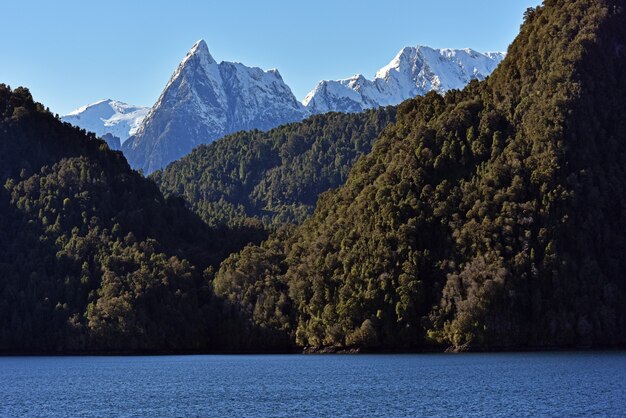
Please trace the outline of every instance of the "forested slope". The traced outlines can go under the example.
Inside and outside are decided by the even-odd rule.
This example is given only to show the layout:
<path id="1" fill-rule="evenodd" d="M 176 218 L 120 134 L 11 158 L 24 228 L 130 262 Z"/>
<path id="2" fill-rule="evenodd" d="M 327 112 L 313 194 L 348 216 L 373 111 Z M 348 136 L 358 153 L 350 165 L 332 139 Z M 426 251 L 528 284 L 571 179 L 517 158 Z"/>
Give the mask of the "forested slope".
<path id="1" fill-rule="evenodd" d="M 59 121 L 32 99 L 27 89 L 0 86 L 0 305 L 0 352 L 277 351 L 297 347 L 413 350 L 426 348 L 485 349 L 548 347 L 610 346 L 626 344 L 626 67 L 626 6 L 619 0 L 546 0 L 543 6 L 528 10 L 521 31 L 493 76 L 442 96 L 432 93 L 390 108 L 355 115 L 323 114 L 267 132 L 238 133 L 199 149 L 153 177 L 169 197 L 165 198 L 152 181 L 131 170 L 121 154 L 110 150 L 103 141 Z M 275 231 L 259 246 L 268 225 Z"/>
<path id="2" fill-rule="evenodd" d="M 209 228 L 178 199 L 164 199 L 155 184 L 130 169 L 121 153 L 109 150 L 104 141 L 60 121 L 33 100 L 27 89 L 0 86 L 0 191 L 0 351 L 45 351 L 176 350 L 205 349 L 220 345 L 215 333 L 221 324 L 220 302 L 214 299 L 205 269 L 217 267 L 223 258 L 246 243 L 263 239 L 262 230 Z"/>
<path id="3" fill-rule="evenodd" d="M 294 231 L 280 231 L 260 246 L 250 246 L 223 262 L 214 282 L 217 294 L 230 300 L 241 312 L 257 324 L 287 332 L 300 347 L 322 346 L 412 349 L 427 346 L 486 348 L 609 345 L 626 343 L 626 25 L 626 11 L 622 0 L 546 0 L 543 6 L 526 11 L 525 21 L 505 60 L 487 81 L 471 83 L 466 89 L 441 95 L 432 93 L 401 104 L 396 122 L 378 138 L 371 153 L 358 161 L 343 187 L 322 196 L 312 218 Z"/>
<path id="4" fill-rule="evenodd" d="M 350 169 L 358 157 L 369 152 L 374 141 L 389 123 L 395 121 L 395 107 L 388 107 L 356 114 L 330 113 L 311 117 L 301 122 L 285 125 L 266 132 L 257 131 L 241 132 L 227 136 L 213 143 L 196 148 L 193 152 L 150 176 L 157 182 L 164 194 L 182 196 L 192 209 L 211 225 L 232 225 L 253 224 L 261 219 L 266 225 L 277 226 L 286 223 L 300 223 L 312 213 L 318 197 L 321 193 L 344 183 Z"/>

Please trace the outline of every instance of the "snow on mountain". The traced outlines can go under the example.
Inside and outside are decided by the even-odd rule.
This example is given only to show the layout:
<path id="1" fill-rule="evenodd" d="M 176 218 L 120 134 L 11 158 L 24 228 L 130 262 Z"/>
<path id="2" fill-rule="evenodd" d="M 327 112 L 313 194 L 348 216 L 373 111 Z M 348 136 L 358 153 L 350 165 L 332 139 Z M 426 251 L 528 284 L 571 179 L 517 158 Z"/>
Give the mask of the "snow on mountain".
<path id="1" fill-rule="evenodd" d="M 234 131 L 255 129 L 268 130 L 281 124 L 302 120 L 309 112 L 295 97 L 276 69 L 264 71 L 259 68 L 251 68 L 240 63 L 226 62 L 217 63 L 211 55 L 205 42 L 200 39 L 189 51 L 172 76 L 136 134 L 123 144 L 123 150 L 132 167 L 143 170 L 148 174 L 187 154 L 197 145 L 211 142 Z"/>
<path id="2" fill-rule="evenodd" d="M 481 80 L 487 77 L 504 58 L 505 53 L 480 53 L 470 49 L 435 49 L 423 46 L 403 48 L 390 63 L 378 71 L 372 81 L 359 74 L 347 79 L 335 81 L 322 81 L 304 98 L 303 103 L 311 113 L 322 113 L 330 111 L 357 112 L 369 108 L 396 104 L 418 95 L 423 95 L 432 90 L 442 93 L 452 89 L 461 89 L 473 79 Z"/>
<path id="3" fill-rule="evenodd" d="M 149 108 L 129 105 L 125 103 L 109 99 L 105 99 L 79 108 L 65 116 L 61 117 L 62 121 L 67 122 L 91 132 L 101 137 L 106 134 L 110 134 L 118 138 L 122 143 L 132 135 L 135 134 L 149 110 Z"/>

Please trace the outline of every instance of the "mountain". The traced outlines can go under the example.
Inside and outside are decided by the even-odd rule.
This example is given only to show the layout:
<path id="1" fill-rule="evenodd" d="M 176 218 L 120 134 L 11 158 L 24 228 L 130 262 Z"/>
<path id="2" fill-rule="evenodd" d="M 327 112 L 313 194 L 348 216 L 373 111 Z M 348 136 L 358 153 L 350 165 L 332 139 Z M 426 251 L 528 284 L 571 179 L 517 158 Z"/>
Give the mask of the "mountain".
<path id="1" fill-rule="evenodd" d="M 62 121 L 67 122 L 84 129 L 90 132 L 94 132 L 97 136 L 102 137 L 106 134 L 110 134 L 119 139 L 120 143 L 124 143 L 129 137 L 135 134 L 149 110 L 149 108 L 129 105 L 125 103 L 109 99 L 105 99 L 79 108 L 67 115 L 61 117 Z"/>
<path id="2" fill-rule="evenodd" d="M 330 114 L 264 134 L 265 140 L 258 131 L 231 136 L 250 145 L 243 160 L 225 140 L 224 171 L 213 169 L 209 175 L 225 175 L 225 189 L 241 187 L 234 179 L 237 163 L 244 194 L 266 180 L 245 164 L 263 154 L 274 160 L 277 155 L 262 148 L 280 147 L 278 168 L 295 182 L 318 165 L 331 170 L 330 180 L 344 175 L 329 163 L 325 150 L 343 129 L 338 145 L 352 150 L 337 151 L 338 160 L 368 146 L 351 142 L 372 140 L 363 130 L 381 130 L 369 153 L 358 158 L 342 186 L 325 192 L 316 201 L 314 214 L 299 226 L 279 228 L 260 245 L 261 232 L 252 228 L 212 227 L 203 222 L 175 196 L 164 197 L 153 182 L 131 169 L 121 153 L 110 150 L 104 141 L 54 117 L 23 88 L 12 90 L 0 84 L 0 283 L 0 352 L 168 352 L 226 350 L 290 350 L 293 346 L 314 350 L 513 349 L 626 346 L 626 89 L 626 10 L 623 0 L 546 0 L 543 6 L 527 9 L 521 30 L 502 63 L 489 78 L 443 95 L 433 91 L 401 103 L 393 113 L 396 122 L 385 125 L 384 110 L 370 111 L 367 116 Z M 199 179 L 190 167 L 192 185 L 185 184 L 186 168 L 179 166 L 171 185 L 191 195 Z M 307 164 L 301 174 L 288 161 Z M 307 132 L 321 131 L 307 140 L 297 136 Z M 280 197 L 302 199 L 296 190 Z M 188 162 L 204 165 L 203 157 Z"/>
<path id="3" fill-rule="evenodd" d="M 299 347 L 309 348 L 409 350 L 429 348 L 474 349 L 516 349 L 626 345 L 626 137 L 626 9 L 623 0 L 546 0 L 542 6 L 528 9 L 519 35 L 509 48 L 506 57 L 490 77 L 441 96 L 435 91 L 400 104 L 396 122 L 383 131 L 370 153 L 358 160 L 343 186 L 321 196 L 312 217 L 296 229 L 279 231 L 260 246 L 248 246 L 223 262 L 213 281 L 215 292 L 257 326 L 286 332 Z"/>
<path id="4" fill-rule="evenodd" d="M 122 146 L 131 166 L 148 174 L 189 153 L 194 147 L 211 142 L 227 134 L 242 130 L 260 129 L 267 130 L 282 124 L 302 120 L 307 114 L 306 109 L 296 99 L 276 69 L 265 71 L 258 68 L 251 68 L 239 63 L 225 62 L 217 63 L 211 55 L 205 42 L 201 39 L 193 46 L 170 79 L 158 100 L 135 135 Z"/>
<path id="5" fill-rule="evenodd" d="M 424 46 L 404 47 L 390 63 L 378 71 L 372 81 L 359 74 L 345 80 L 331 81 L 322 81 L 304 98 L 303 103 L 311 113 L 322 113 L 330 111 L 357 112 L 370 108 L 389 105 L 396 105 L 405 100 L 434 91 L 442 93 L 452 89 L 462 89 L 472 80 L 483 80 L 494 70 L 504 57 L 504 53 L 480 53 L 470 49 L 455 50 L 451 49 L 434 49 Z"/>
<path id="6" fill-rule="evenodd" d="M 254 131 L 240 132 L 226 136 L 210 144 L 199 146 L 186 156 L 151 175 L 165 195 L 178 195 L 184 198 L 192 209 L 206 222 L 212 225 L 241 225 L 249 218 L 261 219 L 265 224 L 276 226 L 286 223 L 300 223 L 311 214 L 320 194 L 343 184 L 358 157 L 369 152 L 374 141 L 389 124 L 395 121 L 396 108 L 388 107 L 354 114 L 330 113 L 312 116 L 304 121 L 281 126 L 266 132 Z"/>
<path id="7" fill-rule="evenodd" d="M 220 323 L 233 318 L 225 314 L 219 300 L 213 297 L 207 275 L 227 254 L 261 238 L 255 230 L 210 228 L 186 208 L 180 199 L 165 199 L 154 183 L 130 168 L 122 154 L 111 150 L 94 134 L 61 122 L 32 99 L 30 92 L 24 88 L 10 89 L 0 83 L 0 185 L 0 291 L 0 352 L 126 352 L 220 348 Z"/>

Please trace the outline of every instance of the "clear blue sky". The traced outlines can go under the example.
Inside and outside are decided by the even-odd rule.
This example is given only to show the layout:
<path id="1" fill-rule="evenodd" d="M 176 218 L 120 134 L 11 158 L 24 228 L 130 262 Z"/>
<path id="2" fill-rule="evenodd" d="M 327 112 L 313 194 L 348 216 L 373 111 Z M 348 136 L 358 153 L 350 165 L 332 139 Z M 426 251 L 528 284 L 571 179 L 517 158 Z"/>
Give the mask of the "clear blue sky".
<path id="1" fill-rule="evenodd" d="M 139 105 L 152 105 L 181 59 L 196 40 L 204 38 L 216 61 L 237 61 L 267 69 L 277 67 L 299 100 L 321 79 L 339 79 L 361 72 L 369 78 L 404 46 L 420 44 L 434 47 L 471 48 L 481 51 L 504 51 L 517 33 L 525 8 L 539 4 L 541 0 L 377 0 L 266 0 L 262 1 L 138 0 L 21 0 L 3 2 L 0 29 L 0 82 L 16 87 L 22 85 L 29 87 L 35 98 L 62 115 L 82 105 L 104 98 L 111 98 Z"/>

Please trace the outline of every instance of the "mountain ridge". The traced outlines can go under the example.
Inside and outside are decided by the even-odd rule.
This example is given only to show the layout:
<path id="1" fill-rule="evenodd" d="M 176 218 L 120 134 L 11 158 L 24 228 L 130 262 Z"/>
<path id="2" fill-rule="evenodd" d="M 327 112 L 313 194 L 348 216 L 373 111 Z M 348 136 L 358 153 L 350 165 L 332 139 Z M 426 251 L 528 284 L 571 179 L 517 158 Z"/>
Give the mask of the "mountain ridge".
<path id="1" fill-rule="evenodd" d="M 443 94 L 452 89 L 461 89 L 473 79 L 482 80 L 488 76 L 504 58 L 505 53 L 495 52 L 480 53 L 469 48 L 461 49 L 436 49 L 421 45 L 413 47 L 403 47 L 387 65 L 378 70 L 371 81 L 361 74 L 340 80 L 323 80 L 304 98 L 303 103 L 312 113 L 321 113 L 329 111 L 357 112 L 370 108 L 398 104 L 404 100 L 433 91 Z"/>

